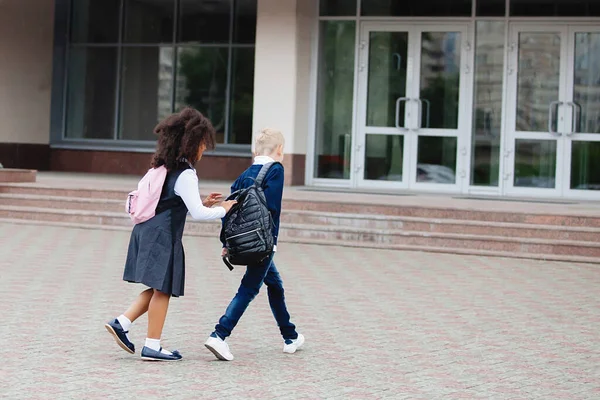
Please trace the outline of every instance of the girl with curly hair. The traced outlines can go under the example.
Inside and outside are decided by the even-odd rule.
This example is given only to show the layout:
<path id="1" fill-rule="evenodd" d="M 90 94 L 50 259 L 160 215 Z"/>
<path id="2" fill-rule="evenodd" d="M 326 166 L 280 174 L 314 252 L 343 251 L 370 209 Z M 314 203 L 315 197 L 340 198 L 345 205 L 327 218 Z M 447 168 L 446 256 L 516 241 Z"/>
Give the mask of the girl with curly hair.
<path id="1" fill-rule="evenodd" d="M 158 136 L 157 149 L 150 164 L 154 168 L 165 166 L 168 171 L 157 208 L 155 216 L 147 221 L 136 225 L 133 229 L 130 240 L 123 278 L 126 282 L 140 283 L 148 287 L 123 314 L 104 326 L 122 349 L 132 354 L 135 353 L 135 347 L 128 335 L 132 323 L 142 315 L 148 311 L 148 328 L 146 341 L 141 353 L 142 360 L 159 361 L 175 361 L 183 358 L 178 351 L 169 352 L 161 347 L 160 340 L 169 304 L 170 298 L 184 295 L 185 262 L 182 238 L 187 212 L 196 220 L 209 220 L 223 218 L 236 201 L 225 201 L 218 207 L 210 208 L 221 201 L 222 197 L 221 193 L 211 193 L 203 202 L 200 198 L 198 187 L 198 179 L 193 165 L 201 159 L 205 149 L 213 149 L 215 145 L 215 131 L 210 121 L 195 109 L 185 108 L 181 112 L 171 115 L 157 125 L 153 132 Z"/>

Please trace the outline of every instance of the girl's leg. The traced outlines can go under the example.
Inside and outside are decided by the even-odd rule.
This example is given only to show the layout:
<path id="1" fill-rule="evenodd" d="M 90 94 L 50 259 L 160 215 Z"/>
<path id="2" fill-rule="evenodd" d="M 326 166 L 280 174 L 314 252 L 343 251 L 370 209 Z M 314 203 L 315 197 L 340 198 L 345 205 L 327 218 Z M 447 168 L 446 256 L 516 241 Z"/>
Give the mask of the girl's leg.
<path id="1" fill-rule="evenodd" d="M 131 305 L 128 309 L 123 315 L 133 322 L 137 319 L 142 315 L 148 311 L 149 305 L 152 298 L 153 293 L 153 289 L 148 289 L 142 292 L 141 292 L 137 299 Z"/>
<path id="2" fill-rule="evenodd" d="M 153 294 L 149 303 L 148 312 L 148 331 L 147 338 L 154 339 L 160 340 L 162 333 L 170 299 L 170 295 L 161 292 L 157 290 L 153 290 Z"/>

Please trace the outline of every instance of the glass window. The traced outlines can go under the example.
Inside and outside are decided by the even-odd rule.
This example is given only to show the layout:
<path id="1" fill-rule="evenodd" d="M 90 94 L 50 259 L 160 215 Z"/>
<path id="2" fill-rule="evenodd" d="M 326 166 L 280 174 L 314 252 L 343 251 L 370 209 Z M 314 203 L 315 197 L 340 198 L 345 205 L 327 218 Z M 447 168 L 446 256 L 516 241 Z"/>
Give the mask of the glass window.
<path id="1" fill-rule="evenodd" d="M 180 47 L 177 51 L 177 65 L 175 99 L 176 110 L 189 106 L 196 108 L 211 120 L 216 130 L 218 143 L 224 143 L 226 126 L 227 73 L 228 67 L 228 49 L 224 47 Z"/>
<path id="2" fill-rule="evenodd" d="M 361 4 L 361 14 L 364 16 L 472 16 L 472 0 L 425 0 L 408 2 L 395 0 L 363 0 Z"/>
<path id="3" fill-rule="evenodd" d="M 320 0 L 320 16 L 355 16 L 357 12 L 357 0 Z"/>
<path id="4" fill-rule="evenodd" d="M 200 1 L 196 0 L 181 0 L 180 5 L 180 14 L 179 19 L 180 23 L 178 41 L 183 42 L 212 43 L 229 43 L 231 16 L 231 5 L 232 1 L 228 0 Z"/>
<path id="5" fill-rule="evenodd" d="M 406 86 L 408 51 L 408 32 L 370 32 L 369 43 L 369 54 L 367 112 L 367 125 L 381 127 L 395 127 L 397 122 L 400 127 L 406 127 L 405 120 L 405 102 L 398 100 L 406 96 Z M 398 113 L 395 112 L 398 103 Z"/>
<path id="6" fill-rule="evenodd" d="M 315 158 L 316 165 L 315 172 L 317 178 L 350 179 L 350 161 L 352 145 L 351 138 L 352 133 L 355 47 L 355 33 L 356 25 L 354 21 L 322 21 L 321 26 L 318 75 L 317 116 Z"/>
<path id="7" fill-rule="evenodd" d="M 420 92 L 420 99 L 422 103 L 421 127 L 439 129 L 457 129 L 458 125 L 459 97 L 460 78 L 461 36 L 460 32 L 423 32 L 421 36 Z"/>
<path id="8" fill-rule="evenodd" d="M 556 181 L 557 151 L 557 141 L 553 140 L 539 140 L 515 139 L 514 183 L 514 187 L 546 188 L 555 188 Z"/>
<path id="9" fill-rule="evenodd" d="M 232 72 L 231 85 L 229 135 L 228 142 L 238 144 L 251 144 L 252 140 L 253 97 L 254 83 L 254 48 L 234 48 L 232 54 Z"/>
<path id="10" fill-rule="evenodd" d="M 505 25 L 504 21 L 478 21 L 476 27 L 475 70 L 473 116 L 474 120 L 472 138 L 471 184 L 482 186 L 498 186 L 499 181 L 500 148 L 503 90 L 504 37 Z"/>
<path id="11" fill-rule="evenodd" d="M 592 133 L 596 134 L 600 133 L 600 33 L 595 32 L 577 32 L 575 35 L 575 47 L 573 64 L 574 68 L 574 75 L 573 98 L 575 110 L 573 115 L 575 119 L 573 126 L 573 131 L 580 133 Z"/>
<path id="12" fill-rule="evenodd" d="M 517 102 L 515 106 L 517 113 L 516 127 L 517 131 L 538 132 L 547 132 L 551 129 L 548 125 L 548 110 L 550 103 L 559 100 L 561 49 L 561 34 L 554 32 L 519 32 L 517 95 Z M 552 130 L 556 131 L 556 118 Z"/>
<path id="13" fill-rule="evenodd" d="M 153 130 L 157 123 L 171 113 L 171 97 L 173 82 L 173 47 L 125 47 L 123 51 L 121 73 L 121 96 L 120 131 L 119 138 L 129 140 L 155 140 Z"/>
<path id="14" fill-rule="evenodd" d="M 234 29 L 233 42 L 243 44 L 255 44 L 257 13 L 257 0 L 239 0 L 235 2 L 234 15 Z"/>
<path id="15" fill-rule="evenodd" d="M 600 190 L 600 142 L 573 141 L 571 152 L 571 171 L 570 188 L 578 190 Z"/>
<path id="16" fill-rule="evenodd" d="M 113 139 L 115 115 L 115 108 L 117 72 L 117 48 L 107 47 L 93 48 L 77 47 L 71 49 L 69 58 L 67 92 L 67 116 L 66 137 L 71 138 L 100 139 Z"/>
<path id="17" fill-rule="evenodd" d="M 209 118 L 217 130 L 217 142 L 249 145 L 251 141 L 254 81 L 254 61 L 257 8 L 257 0 L 72 0 L 72 36 L 70 42 L 65 134 L 67 138 L 154 141 L 153 129 L 158 121 L 187 105 L 197 108 Z"/>
<path id="18" fill-rule="evenodd" d="M 596 0 L 510 0 L 510 16 L 560 16 L 564 17 L 573 16 L 600 16 L 600 3 Z"/>
<path id="19" fill-rule="evenodd" d="M 175 0 L 125 0 L 125 41 L 131 43 L 150 43 L 173 42 L 174 6 Z"/>
<path id="20" fill-rule="evenodd" d="M 476 0 L 476 16 L 480 16 L 495 17 L 505 16 L 506 0 Z"/>
<path id="21" fill-rule="evenodd" d="M 417 164 L 417 174 L 416 178 L 417 182 L 426 183 L 449 184 L 454 184 L 456 180 L 457 146 L 457 137 L 418 136 Z"/>
<path id="22" fill-rule="evenodd" d="M 365 142 L 364 179 L 369 180 L 403 181 L 404 141 L 404 135 L 367 134 Z"/>
<path id="23" fill-rule="evenodd" d="M 118 43 L 119 30 L 120 0 L 79 0 L 71 2 L 72 6 L 71 13 L 71 41 L 75 43 Z"/>

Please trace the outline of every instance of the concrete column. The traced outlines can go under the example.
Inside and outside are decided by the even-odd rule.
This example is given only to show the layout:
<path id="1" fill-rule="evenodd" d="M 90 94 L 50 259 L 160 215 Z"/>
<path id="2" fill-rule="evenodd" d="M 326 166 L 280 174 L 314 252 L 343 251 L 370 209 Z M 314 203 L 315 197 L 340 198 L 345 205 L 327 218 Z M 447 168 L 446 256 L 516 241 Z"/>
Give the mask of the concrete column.
<path id="1" fill-rule="evenodd" d="M 255 135 L 261 128 L 268 127 L 281 130 L 286 138 L 286 158 L 284 162 L 286 169 L 286 185 L 304 185 L 304 177 L 306 153 L 309 146 L 307 142 L 309 127 L 310 79 L 311 75 L 310 66 L 313 29 L 318 9 L 316 0 L 258 0 L 258 10 L 256 39 L 253 130 Z"/>

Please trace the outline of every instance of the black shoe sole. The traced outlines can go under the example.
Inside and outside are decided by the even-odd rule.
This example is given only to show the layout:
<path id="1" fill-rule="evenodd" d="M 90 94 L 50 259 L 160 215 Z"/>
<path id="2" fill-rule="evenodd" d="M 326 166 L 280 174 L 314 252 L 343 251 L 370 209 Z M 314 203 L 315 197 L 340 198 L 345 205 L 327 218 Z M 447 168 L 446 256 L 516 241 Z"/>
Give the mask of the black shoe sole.
<path id="1" fill-rule="evenodd" d="M 104 325 L 107 331 L 112 335 L 116 342 L 122 349 L 131 354 L 135 353 L 136 352 L 132 350 L 123 342 L 122 342 L 113 328 L 113 327 L 108 324 Z"/>
<path id="2" fill-rule="evenodd" d="M 169 362 L 180 361 L 184 358 L 174 359 L 162 359 L 150 357 L 146 357 L 142 356 L 141 359 L 142 361 L 153 362 Z"/>

